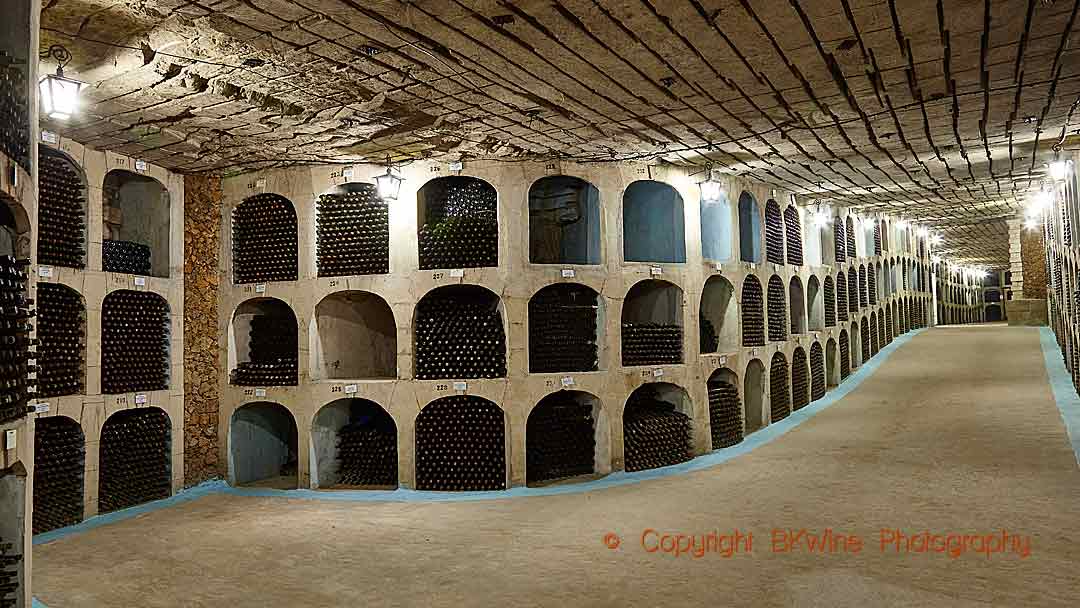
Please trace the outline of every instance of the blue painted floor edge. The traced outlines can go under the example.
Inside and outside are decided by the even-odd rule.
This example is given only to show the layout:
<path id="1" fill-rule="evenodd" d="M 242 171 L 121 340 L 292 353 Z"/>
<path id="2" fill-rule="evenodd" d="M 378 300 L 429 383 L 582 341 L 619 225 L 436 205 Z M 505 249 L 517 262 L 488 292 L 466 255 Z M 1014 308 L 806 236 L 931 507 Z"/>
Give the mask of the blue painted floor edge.
<path id="1" fill-rule="evenodd" d="M 1049 327 L 1041 327 L 1040 332 L 1040 339 L 1046 367 L 1054 399 L 1063 421 L 1067 435 L 1078 464 L 1080 466 L 1080 397 L 1074 387 L 1071 375 L 1065 366 L 1060 348 L 1053 332 Z"/>

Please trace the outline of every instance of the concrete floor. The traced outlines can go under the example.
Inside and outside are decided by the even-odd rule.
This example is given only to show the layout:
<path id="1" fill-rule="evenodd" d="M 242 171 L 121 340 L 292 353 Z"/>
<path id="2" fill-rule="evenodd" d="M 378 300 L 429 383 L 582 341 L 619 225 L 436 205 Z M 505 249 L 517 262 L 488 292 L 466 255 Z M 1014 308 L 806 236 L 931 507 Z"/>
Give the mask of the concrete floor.
<path id="1" fill-rule="evenodd" d="M 705 471 L 594 492 L 485 502 L 431 503 L 347 503 L 215 495 L 34 548 L 34 593 L 51 608 L 218 606 L 228 607 L 489 606 L 1078 606 L 1080 595 L 1080 473 L 1049 389 L 1037 329 L 966 326 L 928 330 L 901 348 L 852 394 L 790 433 L 748 455 Z M 1030 538 L 1030 556 L 881 553 L 880 528 L 962 534 L 1007 532 Z M 695 558 L 645 552 L 641 540 L 644 529 L 694 535 L 737 528 L 754 534 L 753 553 Z M 860 535 L 864 543 L 861 554 L 773 553 L 769 535 L 774 527 Z M 611 531 L 623 538 L 619 549 L 608 549 L 601 540 Z"/>

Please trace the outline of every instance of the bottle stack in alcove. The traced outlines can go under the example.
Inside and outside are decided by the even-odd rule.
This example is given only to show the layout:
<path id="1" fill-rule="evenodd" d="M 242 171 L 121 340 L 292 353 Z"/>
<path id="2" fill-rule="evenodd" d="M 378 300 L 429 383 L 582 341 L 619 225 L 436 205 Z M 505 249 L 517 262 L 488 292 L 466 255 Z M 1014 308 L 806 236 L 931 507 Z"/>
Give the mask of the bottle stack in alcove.
<path id="1" fill-rule="evenodd" d="M 743 431 L 740 400 L 736 386 L 728 382 L 720 381 L 714 381 L 707 384 L 709 401 L 712 448 L 717 449 L 735 445 L 743 440 Z"/>
<path id="2" fill-rule="evenodd" d="M 417 305 L 416 320 L 416 379 L 449 379 L 498 378 L 506 376 L 505 335 L 496 299 L 479 296 L 463 291 L 448 291 L 427 296 Z"/>
<path id="3" fill-rule="evenodd" d="M 397 441 L 396 429 L 391 418 L 384 413 L 382 416 L 362 415 L 340 429 L 337 442 L 338 484 L 348 486 L 396 486 L 398 478 L 396 445 Z"/>
<path id="4" fill-rule="evenodd" d="M 498 240 L 497 195 L 493 187 L 477 179 L 462 177 L 451 177 L 433 181 L 424 187 L 424 197 L 426 212 L 424 223 L 419 232 L 419 269 L 446 269 L 484 267 L 494 267 L 498 265 Z"/>
<path id="5" fill-rule="evenodd" d="M 0 608 L 17 608 L 15 595 L 20 585 L 19 567 L 22 561 L 22 556 L 18 547 L 8 539 L 0 536 Z"/>
<path id="6" fill-rule="evenodd" d="M 151 271 L 151 249 L 146 245 L 130 241 L 114 240 L 103 240 L 102 245 L 102 262 L 104 271 L 140 275 L 149 275 Z"/>
<path id="7" fill-rule="evenodd" d="M 149 292 L 117 291 L 107 296 L 102 312 L 101 374 L 102 392 L 108 394 L 142 391 L 164 390 L 168 388 L 169 376 L 169 343 L 170 321 L 168 306 L 163 298 Z"/>
<path id="8" fill-rule="evenodd" d="M 636 471 L 662 467 L 687 461 L 692 458 L 691 437 L 691 419 L 675 409 L 673 405 L 660 399 L 656 392 L 646 387 L 635 392 L 628 401 L 624 415 L 625 471 Z"/>
<path id="9" fill-rule="evenodd" d="M 416 423 L 416 480 L 418 489 L 441 491 L 476 491 L 505 489 L 505 462 L 504 419 L 502 411 L 496 406 L 479 397 L 464 395 L 457 395 L 441 399 L 425 407 Z"/>
<path id="10" fill-rule="evenodd" d="M 374 274 L 383 274 L 389 272 L 389 225 L 388 206 L 378 195 L 375 186 L 368 184 L 350 185 L 351 190 L 343 193 L 331 193 L 320 196 L 318 203 L 318 220 L 316 240 L 318 276 L 324 277 Z"/>
<path id="11" fill-rule="evenodd" d="M 683 334 L 681 326 L 674 324 L 650 323 L 622 323 L 622 357 L 624 366 L 633 366 L 677 364 L 682 362 L 682 352 Z"/>
<path id="12" fill-rule="evenodd" d="M 0 150 L 29 173 L 30 169 L 30 125 L 27 98 L 27 81 L 24 68 L 14 64 L 13 58 L 7 51 L 0 51 Z"/>
<path id="13" fill-rule="evenodd" d="M 80 394 L 82 390 L 83 338 L 83 308 L 80 297 L 77 293 L 60 285 L 41 282 L 37 289 L 39 312 L 38 338 L 39 342 L 37 363 L 40 370 L 38 376 L 38 391 L 41 397 L 53 397 L 65 395 Z"/>
<path id="14" fill-rule="evenodd" d="M 296 281 L 298 273 L 298 238 L 295 212 L 288 200 L 276 194 L 262 193 L 250 197 L 237 207 L 233 215 L 233 233 L 232 254 L 234 270 L 234 282 L 238 284 L 268 281 Z"/>
<path id="15" fill-rule="evenodd" d="M 84 194 L 82 182 L 71 164 L 42 147 L 39 156 L 38 243 L 38 263 L 42 265 L 53 265 L 80 269 L 85 267 L 85 232 Z"/>
<path id="16" fill-rule="evenodd" d="M 719 337 L 712 322 L 704 318 L 700 318 L 700 342 L 699 347 L 701 353 L 712 353 L 717 352 L 719 341 Z"/>
<path id="17" fill-rule="evenodd" d="M 37 339 L 29 338 L 29 333 L 34 329 L 31 320 L 36 314 L 31 307 L 34 303 L 25 296 L 28 278 L 26 270 L 30 261 L 25 259 L 18 260 L 10 256 L 0 256 L 0 424 L 26 416 L 30 399 L 36 389 L 36 382 L 28 378 L 28 374 L 37 372 L 37 365 L 28 365 L 28 360 L 36 355 L 29 347 L 37 345 Z"/>
<path id="18" fill-rule="evenodd" d="M 535 373 L 594 371 L 598 369 L 597 322 L 597 294 L 591 290 L 583 287 L 566 285 L 545 289 L 536 294 L 529 302 L 529 354 L 530 372 Z"/>
<path id="19" fill-rule="evenodd" d="M 762 293 L 759 285 L 755 282 L 748 282 L 743 290 L 742 317 L 743 346 L 765 346 L 764 315 L 763 317 L 764 305 Z"/>
<path id="20" fill-rule="evenodd" d="M 231 376 L 231 383 L 240 386 L 293 386 L 298 384 L 298 343 L 296 323 L 291 316 L 280 314 L 262 314 L 253 316 L 250 321 L 249 341 L 249 360 L 238 364 Z"/>
<path id="21" fill-rule="evenodd" d="M 36 420 L 35 441 L 33 502 L 33 533 L 38 534 L 82 522 L 84 513 L 83 496 L 85 457 L 84 437 L 76 423 L 69 423 L 64 417 L 47 417 Z"/>
<path id="22" fill-rule="evenodd" d="M 155 409 L 127 410 L 117 414 L 103 427 L 100 445 L 99 505 L 100 512 L 108 512 L 167 497 L 171 494 L 170 472 L 171 468 L 169 441 L 170 433 L 169 418 L 163 411 Z"/>
<path id="23" fill-rule="evenodd" d="M 570 393 L 560 392 L 547 397 L 528 419 L 526 435 L 528 443 L 526 452 L 527 464 L 527 478 L 530 483 L 553 480 L 588 474 L 594 472 L 595 452 L 595 428 L 591 405 L 579 402 Z"/>

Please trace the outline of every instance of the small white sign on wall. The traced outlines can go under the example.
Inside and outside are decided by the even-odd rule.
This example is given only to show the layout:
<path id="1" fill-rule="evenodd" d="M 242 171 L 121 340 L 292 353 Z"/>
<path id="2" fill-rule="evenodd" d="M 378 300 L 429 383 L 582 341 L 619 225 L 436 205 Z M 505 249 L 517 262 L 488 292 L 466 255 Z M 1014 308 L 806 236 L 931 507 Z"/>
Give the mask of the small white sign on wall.
<path id="1" fill-rule="evenodd" d="M 356 394 L 358 391 L 358 385 L 354 384 L 349 384 L 344 387 L 344 394 Z"/>
<path id="2" fill-rule="evenodd" d="M 147 394 L 136 394 L 134 398 L 135 404 L 142 405 L 147 403 Z"/>
<path id="3" fill-rule="evenodd" d="M 134 277 L 134 285 L 138 287 L 145 287 L 146 285 L 146 278 L 144 277 Z"/>
<path id="4" fill-rule="evenodd" d="M 448 163 L 448 171 L 463 171 L 463 164 L 460 160 L 456 162 L 452 162 Z"/>
<path id="5" fill-rule="evenodd" d="M 664 268 L 655 266 L 650 268 L 650 274 L 653 276 L 659 276 L 663 274 L 663 269 Z"/>
<path id="6" fill-rule="evenodd" d="M 148 164 L 145 160 L 136 159 L 135 164 L 136 171 L 141 173 L 145 173 L 148 169 Z"/>
<path id="7" fill-rule="evenodd" d="M 726 356 L 720 356 L 718 359 L 718 364 L 721 365 L 726 365 L 727 360 Z"/>
<path id="8" fill-rule="evenodd" d="M 575 273 L 574 269 L 562 269 L 561 274 L 563 279 L 564 278 L 573 278 L 575 277 Z"/>
<path id="9" fill-rule="evenodd" d="M 256 388 L 254 391 L 254 395 L 257 397 L 265 397 L 267 393 L 265 388 Z"/>
<path id="10" fill-rule="evenodd" d="M 255 286 L 255 292 L 258 293 L 265 293 L 266 291 L 266 287 L 267 287 L 265 283 L 260 283 Z"/>
<path id="11" fill-rule="evenodd" d="M 652 371 L 652 373 L 653 377 L 658 378 L 665 376 L 664 375 L 664 370 L 661 368 L 657 368 Z"/>
<path id="12" fill-rule="evenodd" d="M 41 130 L 41 140 L 46 143 L 53 144 L 57 144 L 58 140 L 58 134 L 45 130 Z"/>
<path id="13" fill-rule="evenodd" d="M 568 388 L 574 386 L 575 383 L 573 377 L 567 376 L 561 378 L 561 386 L 564 388 Z"/>
<path id="14" fill-rule="evenodd" d="M 463 381 L 455 381 L 453 384 L 453 390 L 459 392 L 463 392 L 467 391 L 467 382 Z"/>
<path id="15" fill-rule="evenodd" d="M 451 269 L 449 272 L 449 276 L 452 278 L 462 278 L 464 275 L 464 269 Z"/>
<path id="16" fill-rule="evenodd" d="M 50 410 L 50 405 L 47 403 L 36 403 L 33 405 L 34 413 L 39 414 L 48 413 Z"/>
<path id="17" fill-rule="evenodd" d="M 53 276 L 53 268 L 49 266 L 39 266 L 38 271 L 39 277 L 45 278 L 49 278 Z"/>
<path id="18" fill-rule="evenodd" d="M 17 445 L 17 433 L 16 429 L 10 429 L 5 432 L 5 446 L 7 450 L 14 450 Z"/>
<path id="19" fill-rule="evenodd" d="M 342 170 L 342 177 L 344 182 L 348 182 L 352 181 L 354 174 L 354 170 L 352 167 L 348 167 Z"/>

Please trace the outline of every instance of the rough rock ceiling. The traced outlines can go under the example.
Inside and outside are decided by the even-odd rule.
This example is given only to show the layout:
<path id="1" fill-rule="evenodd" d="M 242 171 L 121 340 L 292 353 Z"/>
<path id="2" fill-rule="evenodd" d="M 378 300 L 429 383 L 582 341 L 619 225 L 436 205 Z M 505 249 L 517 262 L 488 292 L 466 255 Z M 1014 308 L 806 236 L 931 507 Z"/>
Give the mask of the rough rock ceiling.
<path id="1" fill-rule="evenodd" d="M 89 145 L 137 156 L 180 171 L 239 171 L 283 164 L 417 158 L 563 158 L 587 161 L 635 160 L 714 165 L 791 189 L 825 203 L 898 213 L 936 227 L 946 239 L 941 252 L 959 261 L 1003 268 L 1008 262 L 1006 217 L 1014 215 L 1040 179 L 1055 143 L 1071 144 L 1080 116 L 1068 122 L 1080 94 L 1080 62 L 1072 45 L 1079 0 L 44 0 L 42 44 L 63 43 L 76 54 L 67 72 L 90 83 L 85 112 L 69 124 L 50 127 Z"/>

